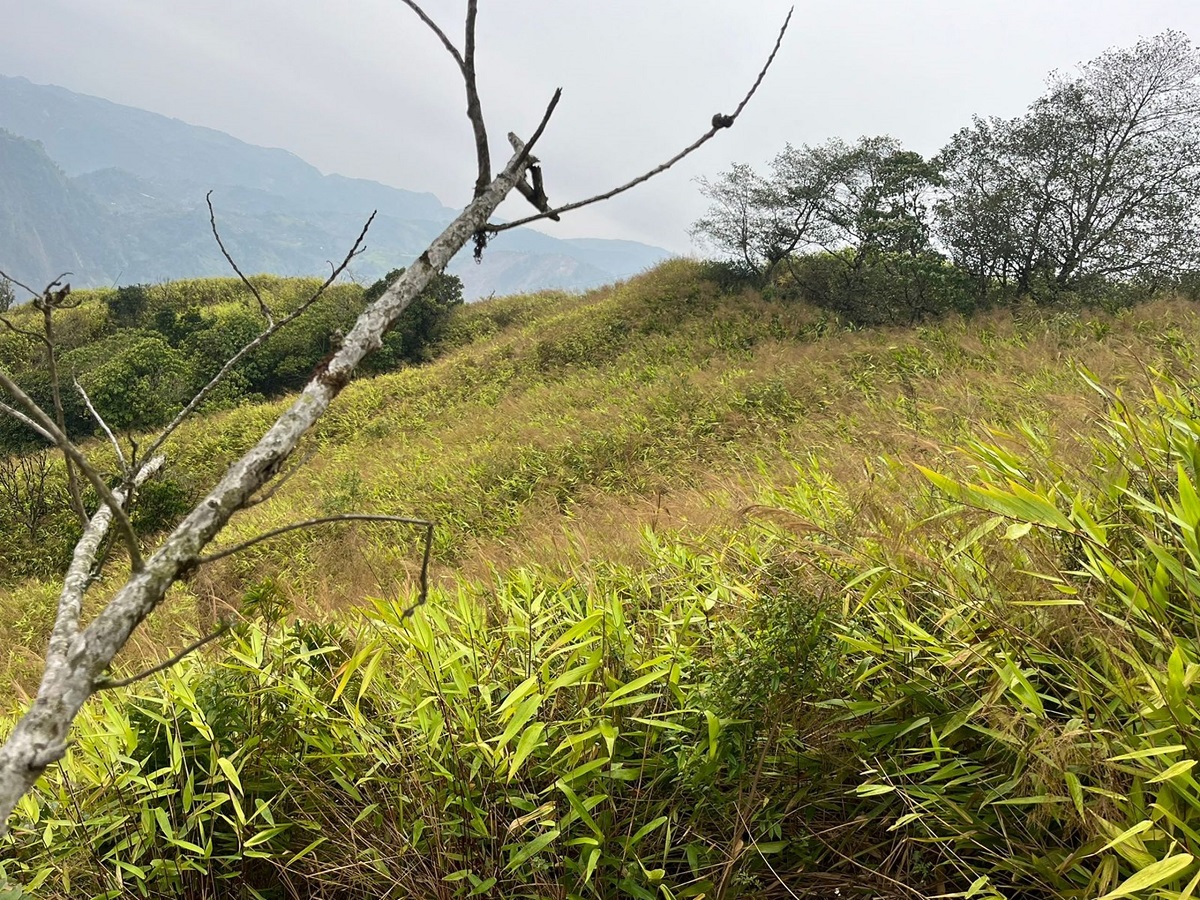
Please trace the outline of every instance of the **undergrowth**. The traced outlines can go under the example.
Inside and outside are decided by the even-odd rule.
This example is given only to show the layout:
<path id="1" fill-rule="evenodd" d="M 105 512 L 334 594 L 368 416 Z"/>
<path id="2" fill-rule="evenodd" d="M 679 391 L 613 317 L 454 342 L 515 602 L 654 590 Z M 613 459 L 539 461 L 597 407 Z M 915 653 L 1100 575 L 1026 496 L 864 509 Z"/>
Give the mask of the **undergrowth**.
<path id="1" fill-rule="evenodd" d="M 670 307 L 679 284 L 641 290 L 548 307 L 510 303 L 517 319 L 460 318 L 460 351 L 428 369 L 355 385 L 349 408 L 316 442 L 324 458 L 283 508 L 291 516 L 310 502 L 348 508 L 392 490 L 396 501 L 435 482 L 451 503 L 450 533 L 480 541 L 530 534 L 530 517 L 585 518 L 590 489 L 618 496 L 664 490 L 625 561 L 582 551 L 516 565 L 446 568 L 428 603 L 407 617 L 408 591 L 382 592 L 340 612 L 298 602 L 316 582 L 289 576 L 321 567 L 355 540 L 402 565 L 404 542 L 350 535 L 332 547 L 302 542 L 275 548 L 223 575 L 226 597 L 237 587 L 245 619 L 219 649 L 87 705 L 66 761 L 47 775 L 15 816 L 0 875 L 37 897 L 772 897 L 1187 898 L 1200 886 L 1200 742 L 1195 684 L 1200 677 L 1200 418 L 1187 308 L 1167 305 L 1110 317 L 1050 312 L 879 334 L 833 333 L 750 299 L 747 317 L 701 289 Z M 704 524 L 659 514 L 698 472 L 724 467 L 742 479 L 723 488 L 731 511 Z M 44 629 L 53 589 L 30 581 L 7 595 L 32 646 Z M 473 430 L 472 453 L 455 442 Z M 513 518 L 493 531 L 497 509 Z"/>

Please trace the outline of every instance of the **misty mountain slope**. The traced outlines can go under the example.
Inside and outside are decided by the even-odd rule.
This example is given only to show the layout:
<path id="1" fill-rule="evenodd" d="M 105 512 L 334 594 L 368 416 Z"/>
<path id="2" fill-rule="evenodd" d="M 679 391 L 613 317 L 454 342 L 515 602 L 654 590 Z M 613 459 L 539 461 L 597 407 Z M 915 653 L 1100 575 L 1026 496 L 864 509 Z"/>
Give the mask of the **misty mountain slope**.
<path id="1" fill-rule="evenodd" d="M 320 208 L 354 212 L 369 204 L 389 214 L 409 218 L 448 218 L 454 214 L 431 194 L 406 191 L 362 180 L 324 174 L 288 151 L 251 145 L 222 132 L 54 86 L 35 85 L 26 79 L 0 76 L 0 126 L 43 143 L 47 152 L 71 177 L 107 168 L 117 168 L 179 190 L 200 186 L 206 189 L 223 185 L 236 185 L 304 198 Z"/>
<path id="2" fill-rule="evenodd" d="M 18 280 L 40 287 L 63 271 L 96 273 L 88 282 L 102 281 L 120 263 L 120 252 L 111 237 L 104 211 L 88 192 L 68 178 L 53 162 L 40 144 L 0 130 L 0 267 Z"/>
<path id="3" fill-rule="evenodd" d="M 244 270 L 288 275 L 317 273 L 344 256 L 372 210 L 379 211 L 363 252 L 350 271 L 359 280 L 372 280 L 414 259 L 457 213 L 431 195 L 322 172 L 287 151 L 253 146 L 221 132 L 53 86 L 36 85 L 23 78 L 0 76 L 0 128 L 40 143 L 48 168 L 28 161 L 0 167 L 0 196 L 13 198 L 1 213 L 0 266 L 23 280 L 38 284 L 69 268 L 80 286 L 229 274 L 228 267 L 212 239 L 204 197 L 212 189 L 223 238 Z M 476 267 L 468 250 L 449 269 L 464 278 L 469 298 L 516 291 L 587 288 L 636 274 L 670 255 L 664 250 L 635 242 L 582 239 L 564 240 L 524 229 L 503 234 L 495 240 L 495 257 Z"/>

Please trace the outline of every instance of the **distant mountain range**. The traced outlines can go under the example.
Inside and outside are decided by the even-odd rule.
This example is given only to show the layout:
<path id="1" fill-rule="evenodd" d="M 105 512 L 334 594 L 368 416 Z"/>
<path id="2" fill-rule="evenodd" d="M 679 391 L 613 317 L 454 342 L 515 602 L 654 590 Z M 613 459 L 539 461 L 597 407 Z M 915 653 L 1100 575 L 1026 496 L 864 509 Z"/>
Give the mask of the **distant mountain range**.
<path id="1" fill-rule="evenodd" d="M 224 133 L 53 86 L 36 85 L 24 78 L 0 76 L 0 269 L 35 287 L 68 270 L 76 287 L 231 274 L 210 233 L 204 195 L 212 189 L 223 239 L 245 272 L 320 274 L 330 259 L 341 259 L 372 210 L 379 210 L 364 252 L 353 264 L 354 275 L 365 282 L 410 262 L 457 213 L 432 196 L 364 180 L 324 174 L 288 151 L 252 146 Z M 668 251 L 636 242 L 593 239 L 558 239 L 523 228 L 496 236 L 478 267 L 465 251 L 449 267 L 462 278 L 468 298 L 550 288 L 583 289 L 632 275 L 668 257 Z"/>

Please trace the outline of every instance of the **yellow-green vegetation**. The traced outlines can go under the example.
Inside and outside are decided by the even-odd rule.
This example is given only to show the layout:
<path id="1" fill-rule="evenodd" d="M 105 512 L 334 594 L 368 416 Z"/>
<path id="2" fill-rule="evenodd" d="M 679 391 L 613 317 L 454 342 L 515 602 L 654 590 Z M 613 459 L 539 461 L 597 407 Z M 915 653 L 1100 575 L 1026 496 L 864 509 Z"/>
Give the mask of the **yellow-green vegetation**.
<path id="1" fill-rule="evenodd" d="M 206 568 L 175 590 L 124 662 L 130 668 L 168 654 L 220 617 L 241 610 L 238 627 L 218 648 L 141 683 L 101 694 L 82 714 L 71 751 L 15 816 L 0 872 L 36 896 L 455 897 L 1190 897 L 1200 882 L 1200 734 L 1197 729 L 1200 413 L 1193 387 L 1200 318 L 1182 297 L 1115 311 L 1018 308 L 916 328 L 852 332 L 804 306 L 717 288 L 694 263 L 673 262 L 626 284 L 588 295 L 508 298 L 459 309 L 432 364 L 354 382 L 308 444 L 309 459 L 270 500 L 237 517 L 225 544 L 298 518 L 357 510 L 437 518 L 435 590 L 411 617 L 417 536 L 361 525 L 291 534 Z M 265 403 L 217 412 L 180 430 L 142 527 L 160 527 L 264 427 L 277 408 Z M 3 683 L 28 692 L 52 613 L 54 581 L 13 578 L 0 595 Z"/>

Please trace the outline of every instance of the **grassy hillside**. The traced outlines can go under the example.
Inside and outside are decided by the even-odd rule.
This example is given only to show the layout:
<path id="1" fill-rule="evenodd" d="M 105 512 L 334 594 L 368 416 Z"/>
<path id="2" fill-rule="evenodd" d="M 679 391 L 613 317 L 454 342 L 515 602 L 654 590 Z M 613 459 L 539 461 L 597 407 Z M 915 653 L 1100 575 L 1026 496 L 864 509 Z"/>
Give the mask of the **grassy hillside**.
<path id="1" fill-rule="evenodd" d="M 1137 877 L 1122 896 L 1186 896 L 1199 879 L 1200 793 L 1188 765 L 1200 753 L 1191 691 L 1200 663 L 1195 621 L 1200 416 L 1190 394 L 1200 322 L 1190 301 L 1168 297 L 1124 311 L 1017 309 L 908 329 L 850 331 L 805 306 L 719 290 L 694 263 L 676 262 L 603 292 L 498 299 L 459 310 L 433 364 L 354 382 L 306 444 L 307 461 L 270 500 L 238 516 L 222 545 L 296 519 L 354 510 L 436 518 L 435 589 L 427 607 L 406 618 L 419 554 L 414 534 L 359 524 L 290 534 L 208 567 L 175 589 L 123 661 L 130 669 L 161 657 L 241 607 L 246 620 L 219 651 L 92 703 L 68 761 L 15 821 L 6 871 L 50 897 L 132 890 L 155 896 L 224 896 L 233 883 L 247 896 L 832 896 L 1098 897 Z M 200 492 L 279 410 L 269 403 L 221 411 L 179 431 L 143 522 L 150 527 Z M 52 580 L 16 580 L 0 591 L 0 683 L 19 698 L 31 688 L 53 611 Z"/>

